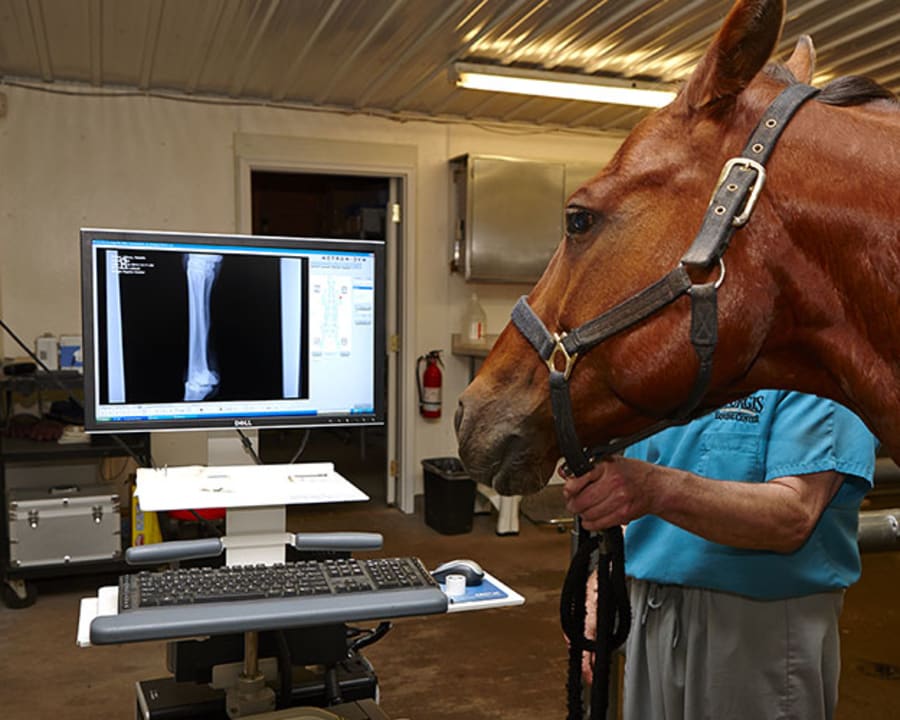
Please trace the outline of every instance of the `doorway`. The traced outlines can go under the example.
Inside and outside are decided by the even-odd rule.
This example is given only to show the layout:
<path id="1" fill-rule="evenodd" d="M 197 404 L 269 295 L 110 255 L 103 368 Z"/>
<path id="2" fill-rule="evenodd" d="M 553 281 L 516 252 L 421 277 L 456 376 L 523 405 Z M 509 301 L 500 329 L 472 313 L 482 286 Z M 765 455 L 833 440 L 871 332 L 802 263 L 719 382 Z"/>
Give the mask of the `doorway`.
<path id="1" fill-rule="evenodd" d="M 295 236 L 329 238 L 383 240 L 387 246 L 396 245 L 397 235 L 392 222 L 396 180 L 385 177 L 263 170 L 250 170 L 251 232 L 255 235 Z M 384 427 L 355 428 L 272 429 L 259 431 L 259 452 L 263 462 L 333 462 L 338 472 L 363 490 L 374 502 L 392 503 L 389 472 L 392 444 L 389 431 L 390 417 Z M 390 394 L 393 385 L 390 375 L 393 363 L 386 363 L 386 394 Z M 386 396 L 384 406 L 390 414 L 394 405 Z M 387 257 L 396 257 L 396 247 L 388 247 Z M 388 314 L 395 305 L 388 302 Z M 385 328 L 391 328 L 394 324 L 386 321 Z"/>

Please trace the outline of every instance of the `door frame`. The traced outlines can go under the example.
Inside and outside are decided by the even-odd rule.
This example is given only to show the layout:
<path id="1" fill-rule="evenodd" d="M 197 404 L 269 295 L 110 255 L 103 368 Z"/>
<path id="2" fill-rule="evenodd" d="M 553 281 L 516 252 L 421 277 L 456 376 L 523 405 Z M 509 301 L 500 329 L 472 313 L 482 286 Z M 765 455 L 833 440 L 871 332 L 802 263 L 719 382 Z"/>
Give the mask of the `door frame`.
<path id="1" fill-rule="evenodd" d="M 415 194 L 418 153 L 416 146 L 334 140 L 306 137 L 236 133 L 234 139 L 235 183 L 235 226 L 238 233 L 252 234 L 251 171 L 275 171 L 316 174 L 376 176 L 399 182 L 401 214 L 397 235 L 397 251 L 388 269 L 388 289 L 387 308 L 396 307 L 396 332 L 400 338 L 395 373 L 388 373 L 387 404 L 387 437 L 396 439 L 395 447 L 387 446 L 388 463 L 396 458 L 399 468 L 393 481 L 386 467 L 388 500 L 405 513 L 414 513 L 415 483 L 415 448 L 403 439 L 414 437 L 413 414 L 404 410 L 415 405 L 414 318 L 410 309 L 415 307 L 415 285 L 412 275 L 403 269 L 415 267 L 415 223 L 408 220 L 415 217 Z M 388 333 L 394 321 L 388 317 Z"/>

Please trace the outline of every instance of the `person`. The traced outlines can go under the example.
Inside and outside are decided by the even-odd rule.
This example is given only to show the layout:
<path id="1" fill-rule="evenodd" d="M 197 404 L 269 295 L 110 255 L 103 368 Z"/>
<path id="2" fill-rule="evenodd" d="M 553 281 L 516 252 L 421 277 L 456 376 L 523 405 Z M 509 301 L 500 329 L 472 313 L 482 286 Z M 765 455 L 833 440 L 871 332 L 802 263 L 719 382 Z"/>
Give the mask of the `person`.
<path id="1" fill-rule="evenodd" d="M 837 702 L 840 659 L 838 623 L 845 589 L 859 578 L 861 565 L 857 541 L 859 507 L 873 480 L 877 441 L 856 416 L 836 402 L 792 391 L 764 389 L 685 425 L 669 428 L 600 463 L 583 477 L 566 477 L 563 491 L 570 511 L 579 515 L 584 528 L 594 531 L 625 523 L 625 558 L 633 620 L 625 648 L 624 720 L 787 719 L 833 718 Z"/>

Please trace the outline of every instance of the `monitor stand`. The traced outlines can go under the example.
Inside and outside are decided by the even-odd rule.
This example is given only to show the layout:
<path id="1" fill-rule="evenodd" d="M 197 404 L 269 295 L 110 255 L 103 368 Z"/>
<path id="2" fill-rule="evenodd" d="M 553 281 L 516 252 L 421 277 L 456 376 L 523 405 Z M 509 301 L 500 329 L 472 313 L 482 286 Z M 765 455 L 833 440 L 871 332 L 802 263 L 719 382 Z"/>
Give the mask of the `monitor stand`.
<path id="1" fill-rule="evenodd" d="M 286 555 L 283 539 L 286 527 L 286 507 L 282 504 L 271 506 L 230 508 L 224 501 L 221 506 L 226 508 L 226 536 L 234 539 L 226 551 L 226 563 L 231 564 L 283 563 Z M 152 438 L 153 450 L 157 465 L 161 468 L 175 468 L 187 466 L 203 466 L 209 468 L 244 466 L 251 467 L 256 463 L 244 447 L 240 437 L 234 429 L 217 431 L 173 433 L 164 432 L 154 433 Z M 255 451 L 258 447 L 258 430 L 247 429 L 242 431 L 251 442 Z M 267 543 L 263 547 L 258 547 L 250 540 L 249 534 Z M 188 506 L 169 509 L 190 509 Z"/>
<path id="2" fill-rule="evenodd" d="M 240 438 L 235 430 L 190 432 L 151 432 L 152 452 L 157 466 L 179 467 L 192 465 L 217 466 L 252 465 L 254 461 L 244 448 Z M 254 448 L 258 453 L 258 430 L 241 430 L 251 441 Z"/>
<path id="3" fill-rule="evenodd" d="M 265 564 L 284 563 L 286 556 L 284 537 L 286 530 L 286 505 L 253 507 L 235 507 L 226 509 L 226 536 L 231 540 L 226 550 L 226 562 L 230 565 Z M 233 431 L 211 431 L 207 433 L 208 468 L 256 464 L 254 460 L 246 451 L 237 432 Z M 243 430 L 244 435 L 251 441 L 254 449 L 258 451 L 258 430 Z"/>
<path id="4" fill-rule="evenodd" d="M 211 467 L 224 466 L 251 465 L 255 462 L 245 449 L 238 434 L 234 429 L 224 431 L 207 431 L 207 465 Z M 258 454 L 259 443 L 258 430 L 241 430 L 251 442 L 254 449 Z"/>

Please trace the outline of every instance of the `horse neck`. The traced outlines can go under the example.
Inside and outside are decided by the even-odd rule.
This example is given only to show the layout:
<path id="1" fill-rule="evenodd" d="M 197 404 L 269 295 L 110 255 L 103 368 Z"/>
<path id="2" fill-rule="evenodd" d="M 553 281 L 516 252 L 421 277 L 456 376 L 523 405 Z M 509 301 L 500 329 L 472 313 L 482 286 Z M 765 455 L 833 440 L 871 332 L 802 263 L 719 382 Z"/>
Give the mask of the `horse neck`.
<path id="1" fill-rule="evenodd" d="M 769 195 L 794 251 L 786 256 L 794 263 L 812 262 L 827 278 L 834 291 L 832 300 L 851 313 L 855 309 L 866 308 L 872 320 L 887 321 L 882 301 L 888 296 L 896 297 L 900 278 L 900 236 L 898 232 L 898 189 L 900 182 L 900 110 L 886 110 L 885 106 L 875 107 L 838 108 L 812 103 L 814 110 L 798 122 L 796 140 L 786 148 L 780 165 L 775 164 L 779 154 L 777 149 L 771 166 Z M 792 275 L 802 268 L 786 267 L 785 271 Z"/>
<path id="2" fill-rule="evenodd" d="M 900 238 L 897 221 L 897 201 L 900 184 L 900 112 L 882 105 L 839 108 L 812 102 L 810 112 L 797 116 L 790 138 L 787 134 L 770 162 L 770 185 L 765 189 L 781 224 L 782 244 L 769 260 L 782 321 L 776 323 L 771 345 L 775 347 L 774 357 L 784 359 L 770 364 L 766 372 L 796 374 L 800 367 L 814 378 L 810 390 L 836 398 L 864 415 L 874 429 L 892 425 L 890 431 L 900 438 L 900 423 L 889 419 L 889 406 L 900 407 L 900 328 L 892 311 L 900 292 Z"/>

